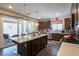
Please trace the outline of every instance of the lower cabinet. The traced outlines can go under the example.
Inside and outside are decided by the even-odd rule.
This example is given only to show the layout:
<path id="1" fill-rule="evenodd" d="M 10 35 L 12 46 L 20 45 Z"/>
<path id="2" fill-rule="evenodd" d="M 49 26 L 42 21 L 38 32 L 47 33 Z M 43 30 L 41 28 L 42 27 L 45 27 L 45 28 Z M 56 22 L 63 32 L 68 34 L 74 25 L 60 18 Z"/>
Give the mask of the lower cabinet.
<path id="1" fill-rule="evenodd" d="M 17 48 L 18 47 L 17 49 L 18 53 L 22 56 L 28 56 L 32 55 L 31 52 L 32 54 L 31 49 L 31 42 L 26 42 L 28 43 L 18 44 Z"/>
<path id="2" fill-rule="evenodd" d="M 31 56 L 35 55 L 42 49 L 47 45 L 47 36 L 43 36 L 45 37 L 41 37 L 30 41 L 25 43 L 19 44 L 18 45 L 18 49 L 17 49 L 19 54 L 23 56 Z"/>
<path id="3" fill-rule="evenodd" d="M 37 43 L 38 39 L 36 39 L 32 41 L 31 40 L 32 46 L 31 45 L 32 51 L 32 55 L 35 55 L 37 52 L 37 48 L 38 50 L 37 46 L 38 48 Z"/>

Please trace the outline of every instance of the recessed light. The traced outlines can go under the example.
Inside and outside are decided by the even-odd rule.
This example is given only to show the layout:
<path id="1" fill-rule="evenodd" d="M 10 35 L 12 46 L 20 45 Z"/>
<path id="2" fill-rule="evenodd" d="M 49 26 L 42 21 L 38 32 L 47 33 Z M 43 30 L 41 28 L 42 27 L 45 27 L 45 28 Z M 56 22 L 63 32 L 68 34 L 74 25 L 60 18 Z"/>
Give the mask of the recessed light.
<path id="1" fill-rule="evenodd" d="M 8 8 L 12 9 L 12 6 L 8 6 Z"/>
<path id="2" fill-rule="evenodd" d="M 36 23 L 36 26 L 39 26 L 39 23 Z"/>
<path id="3" fill-rule="evenodd" d="M 60 16 L 60 13 L 56 13 L 56 16 Z"/>

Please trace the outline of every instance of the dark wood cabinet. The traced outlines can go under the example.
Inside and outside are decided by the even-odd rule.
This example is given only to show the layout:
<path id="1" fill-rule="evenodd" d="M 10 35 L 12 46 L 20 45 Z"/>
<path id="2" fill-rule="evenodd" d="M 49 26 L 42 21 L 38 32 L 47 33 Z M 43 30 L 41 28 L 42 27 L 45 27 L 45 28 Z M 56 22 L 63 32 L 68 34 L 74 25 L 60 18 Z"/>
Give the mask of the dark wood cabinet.
<path id="1" fill-rule="evenodd" d="M 65 18 L 64 21 L 64 26 L 66 30 L 70 30 L 71 26 L 71 19 L 69 18 Z M 74 21 L 73 20 L 73 22 L 74 22 Z"/>
<path id="2" fill-rule="evenodd" d="M 27 56 L 26 55 L 28 56 L 33 54 L 30 53 L 32 53 L 31 48 L 31 42 L 27 42 L 27 43 L 18 44 L 17 46 L 18 48 L 17 49 L 19 54 L 23 56 Z"/>
<path id="3" fill-rule="evenodd" d="M 41 30 L 45 29 L 49 29 L 51 25 L 51 21 L 42 21 L 38 22 L 39 24 L 38 29 Z"/>
<path id="4" fill-rule="evenodd" d="M 60 39 L 65 35 L 61 33 L 62 34 L 58 33 L 52 33 L 52 40 L 58 41 L 62 40 Z"/>
<path id="5" fill-rule="evenodd" d="M 35 55 L 37 52 L 37 40 L 33 40 L 31 41 L 32 45 L 32 55 Z"/>
<path id="6" fill-rule="evenodd" d="M 22 56 L 31 56 L 35 55 L 42 49 L 47 45 L 47 34 L 46 36 L 40 37 L 35 39 L 21 44 L 17 44 L 18 50 L 17 48 L 18 53 Z"/>
<path id="7" fill-rule="evenodd" d="M 47 44 L 47 40 L 44 40 L 48 38 L 46 37 L 44 37 L 43 42 L 45 47 Z"/>
<path id="8" fill-rule="evenodd" d="M 41 39 L 42 38 L 38 39 L 37 44 L 38 51 L 41 50 Z"/>

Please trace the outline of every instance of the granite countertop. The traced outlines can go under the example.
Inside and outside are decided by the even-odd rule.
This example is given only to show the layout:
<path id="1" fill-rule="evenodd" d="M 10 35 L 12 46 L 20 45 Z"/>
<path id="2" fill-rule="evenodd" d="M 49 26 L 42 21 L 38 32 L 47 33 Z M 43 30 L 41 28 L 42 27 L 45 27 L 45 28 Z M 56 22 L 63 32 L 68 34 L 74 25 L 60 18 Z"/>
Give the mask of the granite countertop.
<path id="1" fill-rule="evenodd" d="M 38 35 L 34 35 L 36 36 L 30 35 L 21 36 L 13 38 L 12 37 L 12 41 L 17 44 L 19 44 L 24 43 L 38 38 L 48 35 L 46 34 L 42 34 Z"/>

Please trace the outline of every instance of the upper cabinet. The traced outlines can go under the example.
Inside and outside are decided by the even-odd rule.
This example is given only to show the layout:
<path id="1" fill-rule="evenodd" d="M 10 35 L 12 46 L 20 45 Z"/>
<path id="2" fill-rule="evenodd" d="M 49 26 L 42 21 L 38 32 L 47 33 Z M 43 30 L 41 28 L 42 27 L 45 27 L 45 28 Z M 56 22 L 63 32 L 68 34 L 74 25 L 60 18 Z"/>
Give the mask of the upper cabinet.
<path id="1" fill-rule="evenodd" d="M 65 17 L 64 22 L 65 29 L 69 30 L 71 27 L 71 23 L 70 18 L 66 18 Z"/>
<path id="2" fill-rule="evenodd" d="M 40 21 L 39 24 L 38 29 L 41 30 L 45 29 L 49 29 L 51 25 L 51 21 Z"/>

